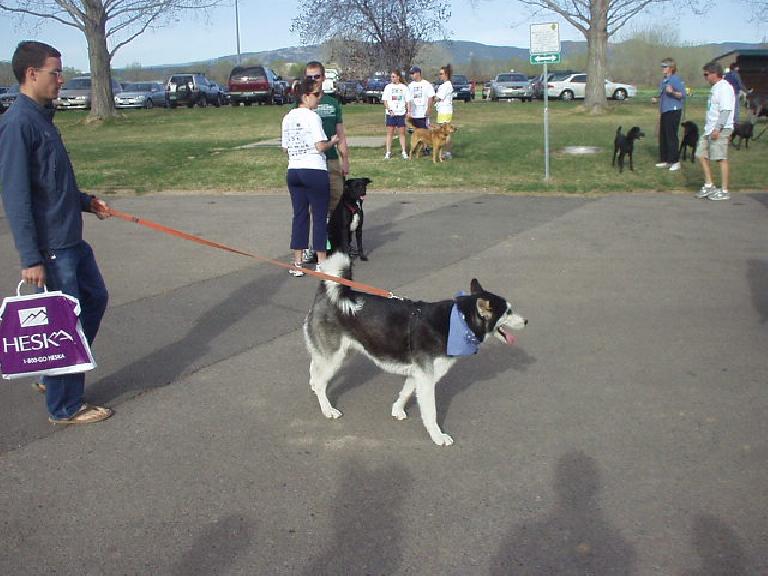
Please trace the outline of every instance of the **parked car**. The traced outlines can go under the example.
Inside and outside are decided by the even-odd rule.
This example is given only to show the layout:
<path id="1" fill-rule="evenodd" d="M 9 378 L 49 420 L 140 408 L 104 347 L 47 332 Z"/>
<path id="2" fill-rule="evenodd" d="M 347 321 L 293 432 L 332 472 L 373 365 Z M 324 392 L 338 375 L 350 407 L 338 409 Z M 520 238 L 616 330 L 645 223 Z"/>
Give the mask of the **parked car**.
<path id="1" fill-rule="evenodd" d="M 468 80 L 466 76 L 458 74 L 454 74 L 451 79 L 453 90 L 454 99 L 462 100 L 466 103 L 470 102 L 474 95 L 470 81 Z M 435 92 L 442 83 L 438 81 L 435 85 Z"/>
<path id="2" fill-rule="evenodd" d="M 54 100 L 54 105 L 57 110 L 69 110 L 78 109 L 85 110 L 91 108 L 92 94 L 92 81 L 91 76 L 81 76 L 70 79 L 64 84 L 59 92 L 58 98 Z M 111 79 L 113 96 L 122 91 L 122 86 L 117 80 Z"/>
<path id="3" fill-rule="evenodd" d="M 218 87 L 212 86 L 210 82 L 203 73 L 181 73 L 171 75 L 167 83 L 165 88 L 168 104 L 171 108 L 175 108 L 180 105 L 185 105 L 189 108 L 193 108 L 196 104 L 200 107 L 205 107 L 210 104 L 219 107 L 222 101 Z"/>
<path id="4" fill-rule="evenodd" d="M 0 96 L 0 113 L 1 113 L 8 109 L 15 100 L 19 92 L 19 84 L 14 84 L 16 85 L 11 86 L 4 92 Z"/>
<path id="5" fill-rule="evenodd" d="M 617 100 L 624 100 L 628 98 L 633 98 L 637 96 L 637 87 L 633 85 L 614 82 L 610 80 L 605 80 L 605 89 L 607 98 Z"/>
<path id="6" fill-rule="evenodd" d="M 545 82 L 543 73 L 539 75 L 532 81 L 533 97 L 535 99 L 543 99 L 544 95 L 544 92 L 547 82 L 561 78 L 574 73 L 574 70 L 556 70 L 554 71 L 549 71 L 547 75 L 547 79 Z"/>
<path id="7" fill-rule="evenodd" d="M 158 106 L 163 107 L 167 106 L 166 96 L 163 83 L 159 81 L 152 81 L 150 82 L 130 82 L 123 85 L 122 91 L 116 93 L 114 97 L 115 105 L 116 109 L 137 108 L 143 108 L 150 109 Z"/>
<path id="8" fill-rule="evenodd" d="M 212 91 L 218 94 L 218 100 L 220 104 L 229 104 L 229 95 L 225 88 L 219 84 L 213 81 L 209 81 L 209 85 Z"/>
<path id="9" fill-rule="evenodd" d="M 383 90 L 389 82 L 389 75 L 385 73 L 375 73 L 364 82 L 363 99 L 366 102 L 374 104 L 380 103 Z"/>
<path id="10" fill-rule="evenodd" d="M 533 92 L 531 83 L 526 74 L 513 73 L 502 73 L 497 75 L 491 84 L 489 94 L 489 99 L 496 102 L 500 99 L 510 99 L 519 98 L 524 102 L 527 100 L 532 102 Z"/>
<path id="11" fill-rule="evenodd" d="M 336 93 L 338 98 L 342 104 L 353 102 L 361 102 L 363 99 L 363 93 L 364 89 L 362 83 L 358 80 L 343 80 L 338 82 L 336 88 Z"/>
<path id="12" fill-rule="evenodd" d="M 564 77 L 551 79 L 547 84 L 548 96 L 552 98 L 559 98 L 563 100 L 583 99 L 585 96 L 585 91 L 587 79 L 587 74 L 581 73 L 564 75 Z M 615 83 L 605 79 L 605 91 L 606 97 L 619 100 L 623 100 L 629 97 L 636 97 L 637 93 L 637 89 L 634 85 Z"/>
<path id="13" fill-rule="evenodd" d="M 241 104 L 250 105 L 254 103 L 273 104 L 277 102 L 283 103 L 285 93 L 282 85 L 276 83 L 280 79 L 270 68 L 261 66 L 236 66 L 230 73 L 228 84 L 230 103 L 234 106 Z"/>

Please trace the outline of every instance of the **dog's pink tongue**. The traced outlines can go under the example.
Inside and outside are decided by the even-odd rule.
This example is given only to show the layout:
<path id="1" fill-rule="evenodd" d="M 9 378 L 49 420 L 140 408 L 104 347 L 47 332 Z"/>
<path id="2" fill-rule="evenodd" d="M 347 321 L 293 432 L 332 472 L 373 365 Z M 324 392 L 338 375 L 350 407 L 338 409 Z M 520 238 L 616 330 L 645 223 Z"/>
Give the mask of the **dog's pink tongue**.
<path id="1" fill-rule="evenodd" d="M 504 336 L 508 345 L 512 345 L 515 343 L 516 339 L 514 335 L 512 333 L 505 330 L 506 331 L 503 331 Z"/>

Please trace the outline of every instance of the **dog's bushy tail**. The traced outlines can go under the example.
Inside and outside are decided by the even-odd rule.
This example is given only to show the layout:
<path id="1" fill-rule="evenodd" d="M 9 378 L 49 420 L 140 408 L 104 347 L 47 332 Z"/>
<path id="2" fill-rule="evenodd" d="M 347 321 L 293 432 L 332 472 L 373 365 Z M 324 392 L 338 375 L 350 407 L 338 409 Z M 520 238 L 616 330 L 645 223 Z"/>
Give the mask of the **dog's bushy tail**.
<path id="1" fill-rule="evenodd" d="M 616 134 L 616 136 L 622 135 L 621 134 L 622 127 L 620 125 L 617 129 Z"/>
<path id="2" fill-rule="evenodd" d="M 353 291 L 351 287 L 328 280 L 323 280 L 322 282 L 327 295 L 330 301 L 342 311 L 343 313 L 353 315 L 362 307 L 362 302 L 356 301 Z M 326 274 L 352 280 L 351 262 L 348 254 L 337 252 L 331 256 L 322 264 L 321 271 Z"/>

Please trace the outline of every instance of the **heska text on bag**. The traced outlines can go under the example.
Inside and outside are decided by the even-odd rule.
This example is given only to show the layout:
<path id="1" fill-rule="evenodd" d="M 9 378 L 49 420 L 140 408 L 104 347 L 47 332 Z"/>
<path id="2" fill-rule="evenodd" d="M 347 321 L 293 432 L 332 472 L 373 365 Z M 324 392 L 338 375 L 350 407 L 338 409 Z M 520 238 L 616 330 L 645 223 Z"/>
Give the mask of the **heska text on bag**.
<path id="1" fill-rule="evenodd" d="M 65 331 L 61 330 L 50 334 L 44 333 L 38 333 L 29 335 L 19 336 L 9 339 L 4 337 L 2 340 L 3 348 L 3 352 L 15 351 L 16 352 L 22 352 L 44 350 L 51 348 L 59 348 L 61 340 L 73 341 L 72 336 Z"/>

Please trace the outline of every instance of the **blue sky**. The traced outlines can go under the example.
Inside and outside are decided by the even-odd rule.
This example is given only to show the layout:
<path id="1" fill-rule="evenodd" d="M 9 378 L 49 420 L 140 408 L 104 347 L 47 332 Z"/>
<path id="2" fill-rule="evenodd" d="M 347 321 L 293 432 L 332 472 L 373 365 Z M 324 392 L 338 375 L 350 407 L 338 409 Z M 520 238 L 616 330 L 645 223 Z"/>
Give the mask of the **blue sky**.
<path id="1" fill-rule="evenodd" d="M 198 61 L 236 53 L 234 5 L 213 10 L 207 18 L 189 16 L 171 26 L 146 33 L 120 49 L 113 60 L 113 67 L 122 67 L 132 63 L 139 63 L 144 66 Z M 511 0 L 478 0 L 473 7 L 468 0 L 454 0 L 452 17 L 447 24 L 450 39 L 474 41 L 492 45 L 511 45 L 525 48 L 529 47 L 529 27 L 531 23 L 557 21 L 552 15 L 540 14 L 531 18 L 519 2 Z M 761 42 L 768 34 L 768 25 L 752 22 L 740 0 L 719 0 L 704 17 L 687 14 L 678 17 L 673 10 L 657 8 L 653 13 L 639 17 L 630 24 L 636 28 L 661 23 L 677 32 L 680 41 L 693 44 L 730 41 Z M 302 3 L 295 0 L 239 0 L 241 52 L 253 52 L 287 47 L 299 44 L 299 38 L 289 31 L 291 21 Z M 88 70 L 88 63 L 84 36 L 74 28 L 54 23 L 46 24 L 36 29 L 20 24 L 9 13 L 0 12 L 0 60 L 9 60 L 17 43 L 24 39 L 37 39 L 53 44 L 64 54 L 64 65 Z M 563 22 L 561 26 L 561 40 L 582 40 L 580 33 Z"/>

